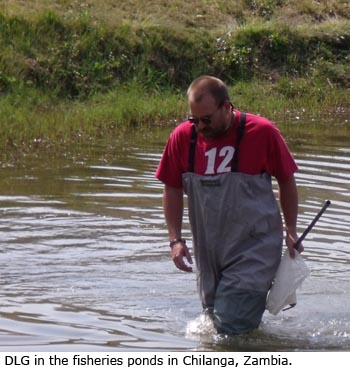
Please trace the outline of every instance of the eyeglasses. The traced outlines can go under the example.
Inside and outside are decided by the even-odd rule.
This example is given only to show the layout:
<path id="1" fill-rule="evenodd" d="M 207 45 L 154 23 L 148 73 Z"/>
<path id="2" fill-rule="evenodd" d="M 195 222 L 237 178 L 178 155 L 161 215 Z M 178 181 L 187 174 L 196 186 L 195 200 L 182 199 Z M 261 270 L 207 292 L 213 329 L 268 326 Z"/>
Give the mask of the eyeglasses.
<path id="1" fill-rule="evenodd" d="M 218 110 L 222 107 L 224 103 L 221 103 L 217 108 L 212 114 L 201 117 L 198 117 L 191 115 L 188 117 L 188 121 L 197 126 L 198 126 L 199 122 L 203 122 L 205 125 L 209 126 L 212 122 L 212 118 Z"/>

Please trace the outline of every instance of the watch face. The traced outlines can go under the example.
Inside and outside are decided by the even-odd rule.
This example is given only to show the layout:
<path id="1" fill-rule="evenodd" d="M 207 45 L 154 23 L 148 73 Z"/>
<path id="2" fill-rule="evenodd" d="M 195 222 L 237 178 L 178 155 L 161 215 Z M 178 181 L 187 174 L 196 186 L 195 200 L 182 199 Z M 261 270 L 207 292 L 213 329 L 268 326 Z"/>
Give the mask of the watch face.
<path id="1" fill-rule="evenodd" d="M 174 239 L 170 241 L 169 246 L 171 247 L 175 244 L 179 242 L 181 242 L 185 244 L 186 242 L 187 241 L 181 238 L 176 238 L 178 239 Z"/>

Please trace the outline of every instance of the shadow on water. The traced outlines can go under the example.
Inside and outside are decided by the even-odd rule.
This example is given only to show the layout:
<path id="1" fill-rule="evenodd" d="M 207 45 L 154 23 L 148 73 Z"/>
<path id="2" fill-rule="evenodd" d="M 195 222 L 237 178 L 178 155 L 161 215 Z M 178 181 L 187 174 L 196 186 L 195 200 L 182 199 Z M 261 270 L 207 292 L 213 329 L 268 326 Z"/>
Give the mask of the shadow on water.
<path id="1" fill-rule="evenodd" d="M 228 351 L 253 351 L 350 350 L 350 317 L 347 306 L 350 292 L 348 277 L 350 258 L 350 144 L 349 126 L 296 123 L 280 127 L 299 165 L 297 177 L 300 194 L 299 228 L 304 229 L 319 210 L 325 200 L 330 199 L 333 203 L 305 241 L 305 260 L 312 273 L 298 293 L 298 307 L 275 316 L 266 313 L 260 329 L 248 335 L 237 337 L 219 337 L 202 317 L 196 289 L 195 274 L 180 273 L 171 263 L 167 246 L 167 234 L 162 212 L 162 185 L 152 177 L 171 128 L 155 129 L 150 132 L 135 132 L 121 139 L 108 139 L 97 144 L 76 146 L 59 155 L 30 154 L 17 165 L 3 164 L 0 170 L 0 258 L 2 265 L 0 276 L 0 350 L 5 351 L 85 351 L 187 350 Z M 190 237 L 187 218 L 184 227 L 184 236 Z"/>

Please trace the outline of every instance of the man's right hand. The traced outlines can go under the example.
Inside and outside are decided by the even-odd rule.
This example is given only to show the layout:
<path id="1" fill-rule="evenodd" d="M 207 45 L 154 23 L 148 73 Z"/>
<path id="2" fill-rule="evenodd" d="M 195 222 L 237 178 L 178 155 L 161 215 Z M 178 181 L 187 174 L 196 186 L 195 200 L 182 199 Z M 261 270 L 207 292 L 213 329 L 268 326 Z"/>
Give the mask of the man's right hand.
<path id="1" fill-rule="evenodd" d="M 192 258 L 190 254 L 189 250 L 185 243 L 181 242 L 178 242 L 172 246 L 171 253 L 172 251 L 172 258 L 174 263 L 177 268 L 183 271 L 187 272 L 191 272 L 193 271 L 191 266 L 189 266 L 185 263 L 184 258 L 186 258 L 188 262 L 188 263 L 193 264 Z"/>

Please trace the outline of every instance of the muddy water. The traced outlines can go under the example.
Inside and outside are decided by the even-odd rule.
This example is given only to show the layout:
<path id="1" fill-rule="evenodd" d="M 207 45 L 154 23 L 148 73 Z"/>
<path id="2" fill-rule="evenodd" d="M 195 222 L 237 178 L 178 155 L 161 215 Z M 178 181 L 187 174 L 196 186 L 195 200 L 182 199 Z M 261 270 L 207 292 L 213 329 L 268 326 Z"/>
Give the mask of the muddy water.
<path id="1" fill-rule="evenodd" d="M 321 125 L 314 123 L 295 124 L 280 126 L 300 167 L 297 177 L 300 193 L 300 230 L 306 227 L 327 199 L 332 200 L 332 205 L 306 239 L 304 257 L 312 273 L 298 293 L 298 306 L 275 317 L 266 313 L 260 329 L 249 336 L 225 339 L 216 336 L 208 322 L 199 315 L 201 311 L 196 289 L 194 274 L 181 273 L 173 266 L 168 253 L 166 228 L 164 224 L 161 205 L 162 186 L 152 177 L 171 127 L 147 133 L 136 132 L 117 140 L 107 140 L 94 145 L 76 147 L 56 155 L 29 155 L 16 164 L 3 164 L 0 170 L 0 300 L 0 351 L 82 351 L 189 350 L 234 351 L 350 350 L 350 213 L 350 130 L 348 124 Z M 190 238 L 187 221 L 184 235 Z"/>

